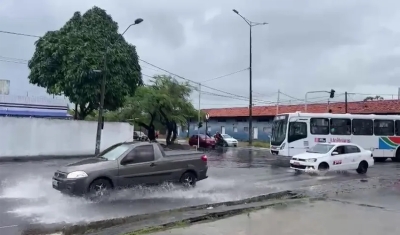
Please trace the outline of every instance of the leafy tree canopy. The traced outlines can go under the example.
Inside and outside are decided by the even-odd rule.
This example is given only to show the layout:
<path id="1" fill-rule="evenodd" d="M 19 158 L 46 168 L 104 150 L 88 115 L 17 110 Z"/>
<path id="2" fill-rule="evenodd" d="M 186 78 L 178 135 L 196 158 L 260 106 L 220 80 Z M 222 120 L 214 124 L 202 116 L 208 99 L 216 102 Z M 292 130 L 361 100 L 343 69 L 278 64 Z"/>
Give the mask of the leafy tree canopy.
<path id="1" fill-rule="evenodd" d="M 137 88 L 143 84 L 135 46 L 128 44 L 118 32 L 118 26 L 104 10 L 97 7 L 93 7 L 85 13 L 75 12 L 73 16 L 61 29 L 48 32 L 35 43 L 36 50 L 28 65 L 30 69 L 29 81 L 33 84 L 46 88 L 49 94 L 65 94 L 71 101 L 79 106 L 79 118 L 83 119 L 90 113 L 99 107 L 100 101 L 100 92 L 102 76 L 106 74 L 106 84 L 104 108 L 108 110 L 115 110 L 123 106 L 126 96 L 133 96 Z"/>
<path id="2" fill-rule="evenodd" d="M 124 106 L 117 111 L 105 113 L 105 119 L 111 121 L 129 121 L 147 129 L 148 133 L 150 139 L 154 140 L 154 130 L 159 127 L 160 124 L 164 126 L 167 131 L 167 142 L 172 143 L 176 138 L 178 125 L 185 126 L 190 118 L 195 118 L 197 121 L 197 111 L 191 103 L 190 98 L 192 91 L 190 84 L 186 83 L 181 83 L 169 76 L 163 75 L 154 76 L 149 85 L 138 88 L 134 96 L 126 98 Z"/>

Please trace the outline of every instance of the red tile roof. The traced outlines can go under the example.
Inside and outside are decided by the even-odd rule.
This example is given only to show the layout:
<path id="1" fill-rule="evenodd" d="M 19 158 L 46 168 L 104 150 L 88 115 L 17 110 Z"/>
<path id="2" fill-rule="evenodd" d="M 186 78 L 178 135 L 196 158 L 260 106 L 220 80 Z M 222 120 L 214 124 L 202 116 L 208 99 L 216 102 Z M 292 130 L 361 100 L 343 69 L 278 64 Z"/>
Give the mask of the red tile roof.
<path id="1" fill-rule="evenodd" d="M 378 101 L 370 101 L 348 102 L 348 113 L 363 114 L 400 114 L 400 100 L 380 100 Z M 235 108 L 225 108 L 203 109 L 203 111 L 209 114 L 210 118 L 217 117 L 249 117 L 249 112 L 247 107 L 237 107 Z M 276 116 L 276 106 L 254 106 L 253 109 L 253 116 Z M 307 104 L 307 112 L 312 113 L 323 113 L 328 112 L 328 105 L 326 103 L 320 104 Z M 290 113 L 298 111 L 304 112 L 304 104 L 299 105 L 279 105 L 279 113 Z M 329 107 L 332 111 L 332 113 L 345 113 L 345 102 L 338 102 L 336 103 L 331 103 Z"/>

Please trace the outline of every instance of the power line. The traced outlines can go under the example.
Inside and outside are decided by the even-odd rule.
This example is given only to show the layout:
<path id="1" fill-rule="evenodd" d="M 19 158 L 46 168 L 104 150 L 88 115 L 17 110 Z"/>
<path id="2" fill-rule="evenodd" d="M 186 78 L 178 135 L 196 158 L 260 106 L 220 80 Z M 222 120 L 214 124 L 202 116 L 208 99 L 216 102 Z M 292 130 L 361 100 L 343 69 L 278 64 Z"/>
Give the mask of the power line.
<path id="1" fill-rule="evenodd" d="M 17 33 L 16 32 L 4 31 L 0 30 L 0 33 L 7 34 L 15 35 L 20 36 L 32 37 L 36 38 L 40 38 L 40 36 L 33 35 L 29 34 Z"/>
<path id="2" fill-rule="evenodd" d="M 236 74 L 240 72 L 242 72 L 248 70 L 248 68 L 240 70 L 227 74 L 217 77 L 203 81 L 203 82 L 207 82 L 215 80 L 226 77 Z"/>

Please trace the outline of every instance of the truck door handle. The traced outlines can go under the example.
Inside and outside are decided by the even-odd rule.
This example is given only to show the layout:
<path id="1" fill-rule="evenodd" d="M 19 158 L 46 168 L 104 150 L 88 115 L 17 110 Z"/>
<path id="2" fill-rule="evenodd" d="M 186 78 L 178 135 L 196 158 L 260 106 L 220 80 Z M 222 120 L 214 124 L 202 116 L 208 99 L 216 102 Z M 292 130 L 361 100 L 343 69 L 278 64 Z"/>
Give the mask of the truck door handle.
<path id="1" fill-rule="evenodd" d="M 154 163 L 152 163 L 151 162 L 150 167 L 153 167 L 157 165 Z"/>

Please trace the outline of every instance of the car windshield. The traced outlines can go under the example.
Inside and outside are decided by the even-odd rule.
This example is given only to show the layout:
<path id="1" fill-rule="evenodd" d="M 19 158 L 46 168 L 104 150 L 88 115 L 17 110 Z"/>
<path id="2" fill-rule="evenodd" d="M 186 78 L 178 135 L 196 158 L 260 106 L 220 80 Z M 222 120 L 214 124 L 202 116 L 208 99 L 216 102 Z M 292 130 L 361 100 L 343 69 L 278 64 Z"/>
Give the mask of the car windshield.
<path id="1" fill-rule="evenodd" d="M 225 138 L 232 138 L 230 135 L 226 134 L 222 134 L 222 137 Z"/>
<path id="2" fill-rule="evenodd" d="M 98 157 L 103 158 L 109 160 L 115 160 L 120 156 L 126 151 L 129 149 L 129 145 L 125 144 L 121 144 L 123 145 L 120 145 L 99 155 Z"/>
<path id="3" fill-rule="evenodd" d="M 323 144 L 316 144 L 316 145 L 308 150 L 307 151 L 307 152 L 312 153 L 317 153 L 324 154 L 329 152 L 334 146 L 335 145 Z"/>

